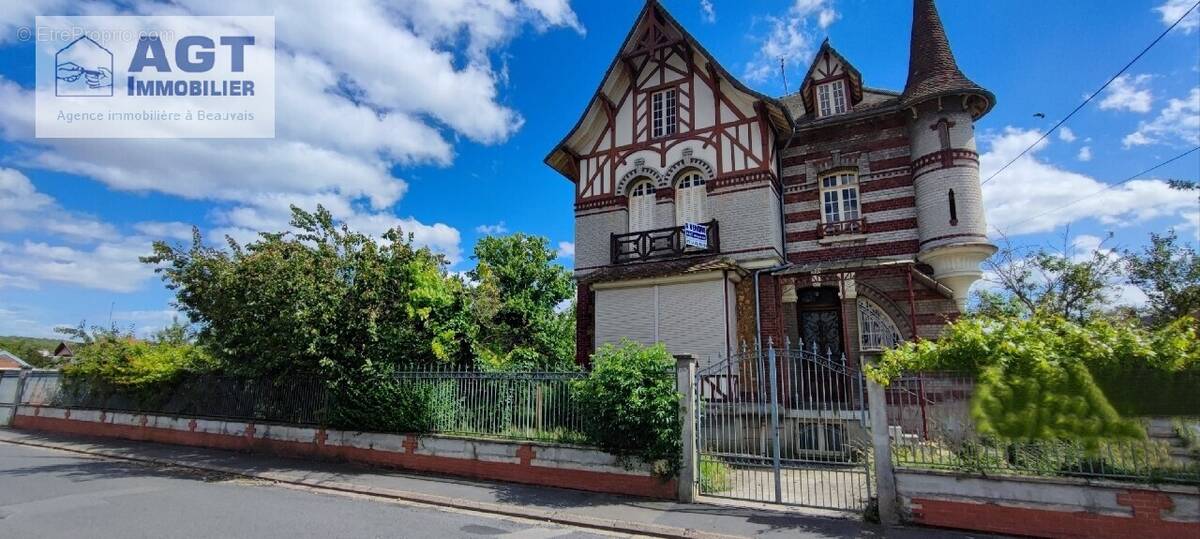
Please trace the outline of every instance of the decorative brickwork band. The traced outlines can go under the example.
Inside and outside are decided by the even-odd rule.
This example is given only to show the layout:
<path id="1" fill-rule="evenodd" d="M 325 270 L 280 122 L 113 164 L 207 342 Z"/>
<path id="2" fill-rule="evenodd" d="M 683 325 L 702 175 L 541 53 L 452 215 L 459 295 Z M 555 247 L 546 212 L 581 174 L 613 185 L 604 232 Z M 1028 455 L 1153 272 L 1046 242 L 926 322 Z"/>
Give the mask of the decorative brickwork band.
<path id="1" fill-rule="evenodd" d="M 611 206 L 624 207 L 628 206 L 628 198 L 621 196 L 611 196 L 607 197 L 594 198 L 576 202 L 574 210 L 579 211 L 602 208 Z"/>

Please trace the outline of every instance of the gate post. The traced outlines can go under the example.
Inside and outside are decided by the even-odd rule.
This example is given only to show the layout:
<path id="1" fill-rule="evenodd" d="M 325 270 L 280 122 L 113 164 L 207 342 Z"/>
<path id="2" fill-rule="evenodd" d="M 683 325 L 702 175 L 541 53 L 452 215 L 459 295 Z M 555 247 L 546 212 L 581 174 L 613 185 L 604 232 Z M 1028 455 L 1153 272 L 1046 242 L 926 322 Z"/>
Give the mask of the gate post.
<path id="1" fill-rule="evenodd" d="M 694 503 L 697 476 L 698 472 L 696 435 L 696 391 L 695 382 L 697 359 L 693 354 L 676 355 L 676 378 L 677 388 L 681 396 L 681 439 L 682 463 L 677 480 L 678 500 L 684 503 Z"/>
<path id="2" fill-rule="evenodd" d="M 782 488 L 779 407 L 777 365 L 776 352 L 772 342 L 769 338 L 768 362 L 771 406 L 771 422 L 774 490 L 775 502 L 782 503 Z"/>
<path id="3" fill-rule="evenodd" d="M 885 525 L 894 525 L 899 523 L 896 485 L 891 455 L 890 434 L 888 427 L 886 395 L 884 387 L 864 375 L 866 382 L 875 471 L 880 522 Z M 870 358 L 871 363 L 876 358 Z"/>

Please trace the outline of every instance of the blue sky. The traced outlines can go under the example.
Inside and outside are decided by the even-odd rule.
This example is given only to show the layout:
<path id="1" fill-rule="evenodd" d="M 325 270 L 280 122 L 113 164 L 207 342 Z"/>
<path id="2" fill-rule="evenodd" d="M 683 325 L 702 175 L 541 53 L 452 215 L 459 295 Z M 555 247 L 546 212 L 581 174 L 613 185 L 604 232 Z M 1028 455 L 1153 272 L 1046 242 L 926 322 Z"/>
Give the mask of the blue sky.
<path id="1" fill-rule="evenodd" d="M 280 229 L 286 222 L 286 204 L 325 204 L 354 226 L 375 233 L 398 224 L 452 259 L 456 272 L 471 268 L 470 249 L 483 231 L 523 231 L 548 237 L 570 267 L 573 224 L 571 185 L 540 161 L 577 119 L 642 4 L 641 0 L 410 0 L 388 6 L 369 0 L 342 3 L 286 2 L 121 1 L 118 8 L 101 1 L 0 0 L 0 334 L 51 335 L 55 325 L 112 322 L 146 331 L 170 322 L 172 297 L 153 273 L 135 260 L 157 239 L 181 240 L 193 223 L 212 239 L 227 233 L 244 240 L 260 229 Z M 274 14 L 277 20 L 279 97 L 276 141 L 38 141 L 32 137 L 33 46 L 17 39 L 18 28 L 33 25 L 35 15 L 171 13 L 210 15 Z M 1200 151 L 1141 179 L 1067 206 L 1062 206 L 1200 144 L 1200 18 L 1194 13 L 1053 137 L 985 187 L 990 224 L 1018 245 L 1060 244 L 1068 224 L 1077 255 L 1091 250 L 1109 231 L 1115 235 L 1103 247 L 1137 247 L 1152 232 L 1174 227 L 1189 241 L 1197 242 L 1200 208 L 1195 196 L 1169 191 L 1158 178 L 1198 179 Z M 999 104 L 977 127 L 985 177 L 1071 110 L 1191 5 L 1191 0 L 943 2 L 938 5 L 959 64 L 970 77 L 995 93 Z M 765 94 L 784 94 L 777 58 L 785 55 L 791 91 L 825 36 L 860 70 L 868 86 L 898 90 L 905 84 L 911 5 L 908 1 L 831 0 L 759 1 L 663 0 L 667 8 L 732 72 Z M 1126 289 L 1124 301 L 1140 300 Z"/>

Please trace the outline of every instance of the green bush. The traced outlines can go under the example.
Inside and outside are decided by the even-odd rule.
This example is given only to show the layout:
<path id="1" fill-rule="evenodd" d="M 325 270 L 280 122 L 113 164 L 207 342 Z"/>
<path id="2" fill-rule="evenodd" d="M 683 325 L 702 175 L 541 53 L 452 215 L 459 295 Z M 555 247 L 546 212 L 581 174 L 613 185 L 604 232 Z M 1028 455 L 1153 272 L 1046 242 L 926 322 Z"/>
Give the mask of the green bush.
<path id="1" fill-rule="evenodd" d="M 1028 318 L 1012 316 L 976 316 L 962 319 L 949 326 L 940 339 L 906 343 L 885 353 L 880 364 L 866 367 L 867 374 L 884 385 L 907 371 L 952 370 L 975 376 L 977 384 L 972 400 L 971 415 L 979 434 L 1013 441 L 1074 440 L 1094 451 L 1103 440 L 1144 439 L 1144 430 L 1135 422 L 1121 416 L 1110 398 L 1096 380 L 1128 375 L 1134 369 L 1179 373 L 1196 369 L 1200 362 L 1200 345 L 1192 318 L 1153 332 L 1125 323 L 1097 319 L 1078 323 L 1040 312 Z M 1129 391 L 1146 392 L 1146 388 L 1134 387 Z"/>
<path id="2" fill-rule="evenodd" d="M 332 427 L 346 430 L 393 433 L 424 433 L 434 431 L 437 424 L 439 407 L 437 401 L 439 393 L 436 386 L 423 384 L 408 384 L 389 375 L 364 368 L 356 377 L 335 376 L 330 384 L 330 395 L 328 424 Z"/>
<path id="3" fill-rule="evenodd" d="M 131 335 L 108 330 L 95 332 L 86 344 L 77 347 L 75 358 L 61 368 L 67 390 L 87 390 L 94 395 L 118 394 L 140 405 L 160 401 L 170 394 L 177 382 L 186 374 L 210 372 L 217 367 L 215 360 L 202 347 L 184 341 L 152 342 L 136 339 Z"/>
<path id="4" fill-rule="evenodd" d="M 623 459 L 636 458 L 653 465 L 657 474 L 667 477 L 678 475 L 682 456 L 681 449 L 680 396 L 675 387 L 674 360 L 662 344 L 648 347 L 626 341 L 619 346 L 605 345 L 593 357 L 593 370 L 587 378 L 575 381 L 572 387 L 573 394 L 584 416 L 584 435 L 596 446 Z"/>

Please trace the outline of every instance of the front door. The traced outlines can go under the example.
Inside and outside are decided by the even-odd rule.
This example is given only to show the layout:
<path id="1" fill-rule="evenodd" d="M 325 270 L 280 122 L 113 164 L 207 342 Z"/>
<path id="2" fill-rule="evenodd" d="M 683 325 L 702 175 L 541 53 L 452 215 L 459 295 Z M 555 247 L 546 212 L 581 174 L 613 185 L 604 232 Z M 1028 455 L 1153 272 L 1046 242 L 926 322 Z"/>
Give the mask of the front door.
<path id="1" fill-rule="evenodd" d="M 828 349 L 830 358 L 839 358 L 843 352 L 841 304 L 836 288 L 821 287 L 797 290 L 797 312 L 798 332 L 805 350 L 812 350 L 815 343 L 816 349 L 823 355 Z"/>

